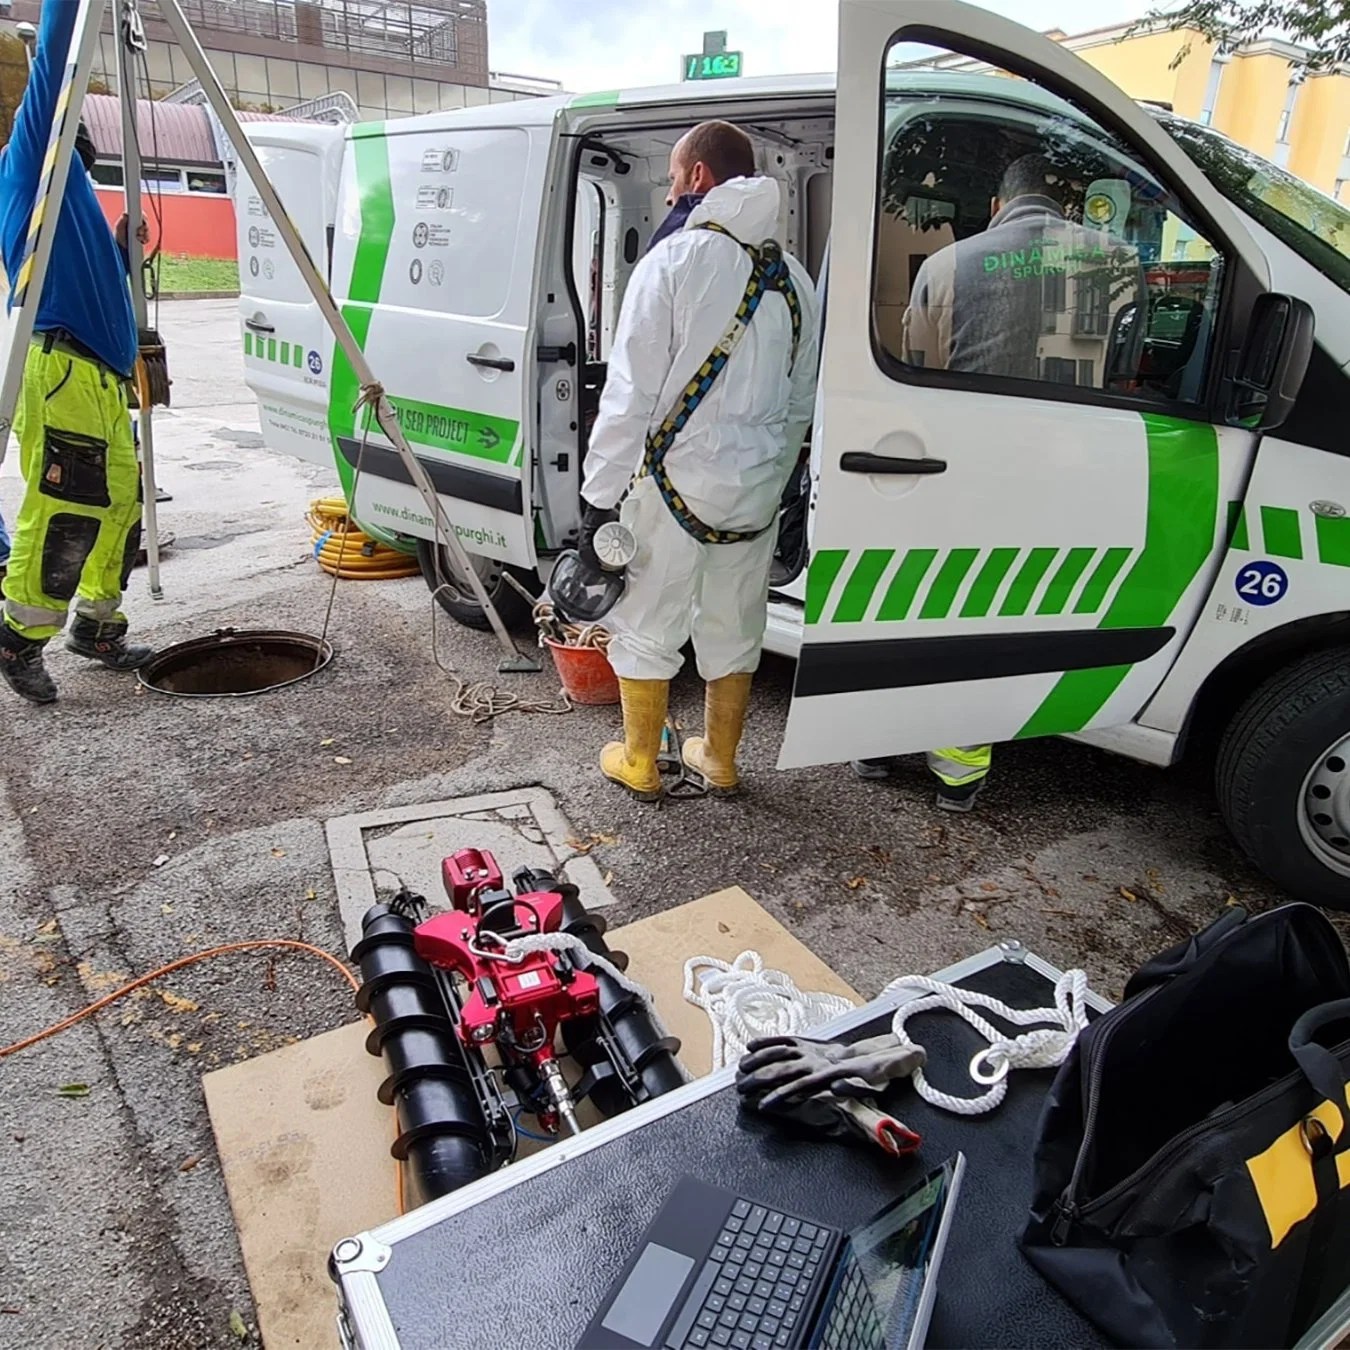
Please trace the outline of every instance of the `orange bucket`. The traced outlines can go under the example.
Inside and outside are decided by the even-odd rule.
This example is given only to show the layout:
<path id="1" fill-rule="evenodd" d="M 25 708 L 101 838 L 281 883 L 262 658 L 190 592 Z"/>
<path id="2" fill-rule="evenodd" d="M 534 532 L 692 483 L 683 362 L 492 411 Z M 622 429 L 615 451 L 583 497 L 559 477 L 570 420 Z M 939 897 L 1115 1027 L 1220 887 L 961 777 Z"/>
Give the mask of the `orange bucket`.
<path id="1" fill-rule="evenodd" d="M 611 705 L 620 703 L 619 684 L 603 649 L 595 647 L 577 647 L 565 645 L 545 636 L 544 641 L 551 651 L 556 668 L 565 692 L 574 703 L 585 705 Z"/>

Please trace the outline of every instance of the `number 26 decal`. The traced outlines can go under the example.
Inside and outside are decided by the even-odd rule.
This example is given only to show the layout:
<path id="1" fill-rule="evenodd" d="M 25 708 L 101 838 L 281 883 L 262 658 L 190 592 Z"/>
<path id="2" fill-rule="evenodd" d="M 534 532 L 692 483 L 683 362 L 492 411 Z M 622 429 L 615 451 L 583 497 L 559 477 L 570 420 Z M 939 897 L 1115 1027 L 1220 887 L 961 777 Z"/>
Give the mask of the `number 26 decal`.
<path id="1" fill-rule="evenodd" d="M 1267 606 L 1275 603 L 1284 597 L 1288 590 L 1289 582 L 1286 572 L 1276 563 L 1269 561 L 1258 561 L 1244 566 L 1239 570 L 1235 583 L 1238 595 L 1253 606 Z"/>

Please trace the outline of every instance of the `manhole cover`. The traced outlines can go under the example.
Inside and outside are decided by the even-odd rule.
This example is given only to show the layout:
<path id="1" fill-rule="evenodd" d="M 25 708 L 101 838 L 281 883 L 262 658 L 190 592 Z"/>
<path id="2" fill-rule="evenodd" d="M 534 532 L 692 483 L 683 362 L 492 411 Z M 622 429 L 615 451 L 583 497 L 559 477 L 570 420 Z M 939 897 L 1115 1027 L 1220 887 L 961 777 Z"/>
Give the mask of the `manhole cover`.
<path id="1" fill-rule="evenodd" d="M 239 697 L 271 691 L 299 682 L 327 666 L 334 655 L 331 644 L 310 635 L 286 631 L 224 629 L 211 636 L 176 644 L 157 653 L 139 672 L 140 682 L 154 691 L 182 698 Z"/>

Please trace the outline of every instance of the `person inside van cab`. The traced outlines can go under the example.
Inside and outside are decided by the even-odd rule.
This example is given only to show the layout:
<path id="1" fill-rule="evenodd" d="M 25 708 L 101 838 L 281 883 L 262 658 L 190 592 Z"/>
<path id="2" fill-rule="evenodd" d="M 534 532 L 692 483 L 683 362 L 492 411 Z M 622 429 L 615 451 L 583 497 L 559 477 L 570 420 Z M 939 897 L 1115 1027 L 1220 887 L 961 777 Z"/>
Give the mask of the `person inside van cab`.
<path id="1" fill-rule="evenodd" d="M 735 760 L 766 627 L 769 570 L 775 547 L 778 502 L 812 419 L 817 367 L 819 309 L 807 269 L 776 247 L 783 201 L 777 181 L 756 174 L 753 143 L 743 131 L 723 121 L 697 125 L 671 151 L 669 205 L 695 199 L 682 224 L 648 252 L 635 269 L 625 295 L 585 464 L 580 548 L 585 556 L 601 523 L 621 517 L 638 541 L 624 595 L 605 621 L 612 634 L 608 656 L 621 685 L 625 740 L 604 747 L 601 772 L 645 801 L 662 794 L 657 760 L 666 718 L 669 683 L 682 666 L 681 648 L 691 636 L 699 673 L 706 682 L 704 735 L 685 742 L 682 757 L 715 791 L 732 792 L 739 786 Z"/>
<path id="2" fill-rule="evenodd" d="M 1081 195 L 1081 186 L 1043 155 L 1034 153 L 1015 158 L 1003 172 L 987 230 L 950 243 L 926 259 L 917 272 L 903 322 L 903 360 L 907 365 L 1016 379 L 1063 382 L 1101 388 L 1110 379 L 1116 316 L 1146 296 L 1137 252 L 1116 236 L 1069 221 L 1065 206 Z M 928 767 L 938 781 L 937 806 L 950 812 L 971 810 L 991 768 L 991 745 L 944 747 L 928 753 Z M 862 779 L 883 779 L 890 773 L 890 758 L 853 760 L 853 771 Z"/>

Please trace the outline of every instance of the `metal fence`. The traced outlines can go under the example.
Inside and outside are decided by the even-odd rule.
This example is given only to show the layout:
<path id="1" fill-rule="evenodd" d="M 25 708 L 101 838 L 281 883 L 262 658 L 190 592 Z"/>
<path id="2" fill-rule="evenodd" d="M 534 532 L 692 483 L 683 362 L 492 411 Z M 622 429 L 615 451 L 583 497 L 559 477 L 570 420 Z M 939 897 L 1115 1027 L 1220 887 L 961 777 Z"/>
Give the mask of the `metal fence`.
<path id="1" fill-rule="evenodd" d="M 185 15 L 207 47 L 212 33 L 229 34 L 316 46 L 354 54 L 373 55 L 414 63 L 420 61 L 487 73 L 486 0 L 315 0 L 181 0 Z M 156 0 L 143 0 L 142 11 L 147 19 L 159 18 Z"/>

